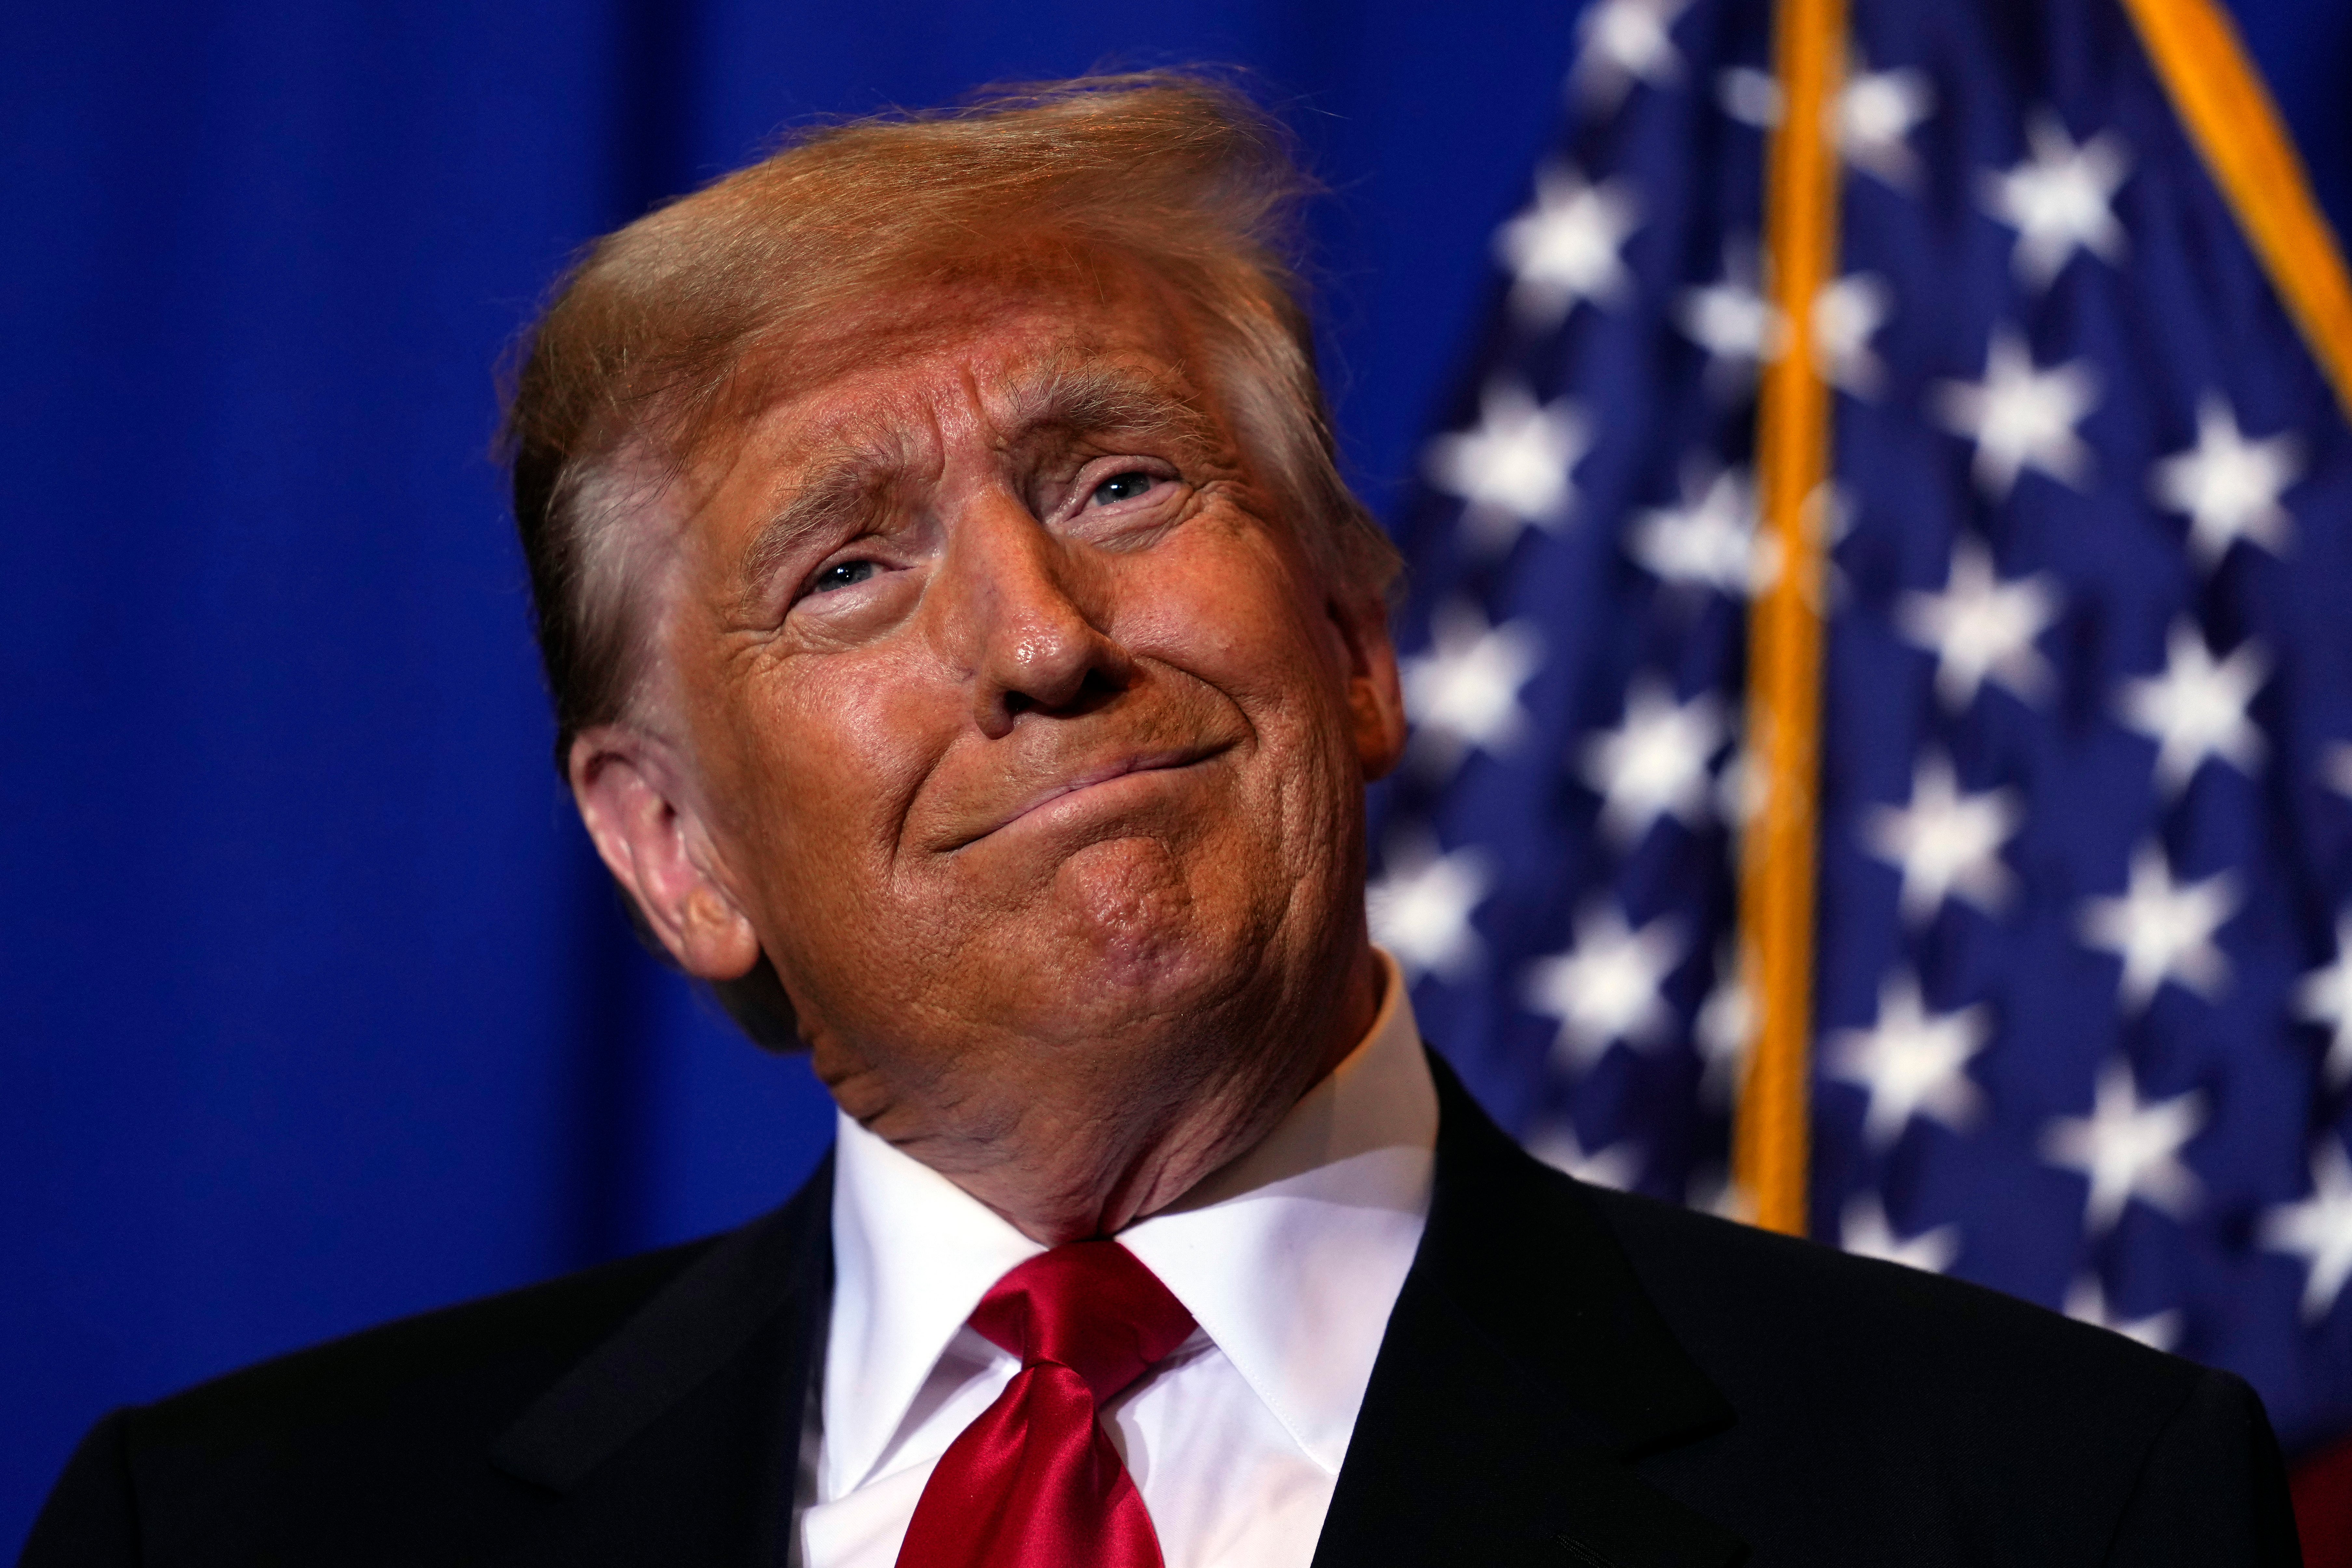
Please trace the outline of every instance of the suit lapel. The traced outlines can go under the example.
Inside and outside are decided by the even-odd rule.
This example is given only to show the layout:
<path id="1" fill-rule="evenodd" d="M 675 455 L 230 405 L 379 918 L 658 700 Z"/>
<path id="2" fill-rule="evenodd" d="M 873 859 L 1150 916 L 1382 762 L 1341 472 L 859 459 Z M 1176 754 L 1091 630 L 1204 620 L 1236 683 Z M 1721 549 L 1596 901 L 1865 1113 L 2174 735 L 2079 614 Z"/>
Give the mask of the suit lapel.
<path id="1" fill-rule="evenodd" d="M 1389 1325 L 1315 1559 L 1316 1568 L 1417 1568 L 1456 1562 L 1486 1568 L 1724 1568 L 1744 1551 L 1738 1539 L 1646 1483 L 1629 1462 L 1728 1426 L 1731 1411 L 1670 1336 L 1615 1241 L 1574 1183 L 1528 1158 L 1484 1115 L 1444 1064 L 1433 1058 L 1442 1114 L 1430 1225 Z M 723 1239 L 536 1402 L 494 1447 L 491 1461 L 539 1500 L 516 1512 L 490 1560 L 510 1567 L 699 1563 L 784 1564 L 801 1432 L 831 1294 L 830 1160 L 786 1206 Z"/>
<path id="2" fill-rule="evenodd" d="M 1486 1118 L 1444 1063 L 1433 1058 L 1442 1114 L 1430 1224 L 1387 1331 L 1315 1559 L 1316 1568 L 1445 1563 L 1561 1568 L 1719 1568 L 1742 1554 L 1741 1541 L 1643 1481 L 1628 1461 L 1728 1426 L 1732 1412 L 1676 1343 L 1643 1294 L 1625 1256 L 1574 1183 L 1526 1156 Z"/>
<path id="3" fill-rule="evenodd" d="M 492 1463 L 546 1500 L 497 1560 L 520 1568 L 526 1564 L 784 1563 L 803 1415 L 831 1296 L 831 1157 L 783 1208 L 726 1237 L 530 1407 L 493 1448 Z"/>

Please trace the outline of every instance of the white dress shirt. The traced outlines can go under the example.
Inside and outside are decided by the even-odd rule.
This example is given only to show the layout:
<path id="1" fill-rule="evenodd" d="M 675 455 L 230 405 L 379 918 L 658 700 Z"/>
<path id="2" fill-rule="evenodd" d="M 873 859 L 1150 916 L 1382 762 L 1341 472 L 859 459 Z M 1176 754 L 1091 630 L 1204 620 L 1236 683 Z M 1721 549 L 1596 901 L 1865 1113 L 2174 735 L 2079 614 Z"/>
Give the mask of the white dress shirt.
<path id="1" fill-rule="evenodd" d="M 1126 1228 L 1119 1238 L 1193 1315 L 1199 1328 L 1177 1351 L 1106 1407 L 1103 1421 L 1150 1512 L 1168 1568 L 1305 1568 L 1312 1557 L 1386 1325 L 1427 1219 L 1438 1111 L 1435 1093 L 1397 965 L 1383 952 L 1387 994 L 1368 1037 L 1253 1150 L 1204 1180 L 1177 1204 Z M 958 1187 L 844 1117 L 839 1125 L 832 1216 L 836 1277 L 819 1404 L 805 1445 L 797 1544 L 806 1568 L 892 1568 L 917 1501 L 941 1453 L 1005 1388 L 1019 1363 L 965 1325 L 982 1295 L 1010 1268 L 1045 1249 Z"/>

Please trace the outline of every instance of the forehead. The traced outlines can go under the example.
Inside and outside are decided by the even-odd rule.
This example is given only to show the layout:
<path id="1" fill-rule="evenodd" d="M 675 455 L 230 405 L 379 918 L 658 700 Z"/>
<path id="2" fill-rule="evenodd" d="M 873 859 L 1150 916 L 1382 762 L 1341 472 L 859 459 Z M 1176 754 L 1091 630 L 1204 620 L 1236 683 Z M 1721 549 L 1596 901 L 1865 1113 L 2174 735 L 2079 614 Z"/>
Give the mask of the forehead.
<path id="1" fill-rule="evenodd" d="M 1192 331 L 1179 300 L 1148 279 L 1112 274 L 1082 280 L 1045 282 L 974 281 L 898 290 L 878 297 L 821 339 L 793 345 L 754 415 L 739 427 L 769 463 L 785 463 L 843 445 L 925 437 L 945 421 L 979 420 L 998 437 L 1038 423 L 1118 424 L 1143 414 L 1142 404 L 1175 402 L 1206 412 L 1210 405 Z"/>
<path id="2" fill-rule="evenodd" d="M 683 521 L 695 553 L 739 584 L 757 584 L 810 539 L 888 494 L 916 494 L 942 478 L 952 452 L 992 451 L 1013 460 L 1053 461 L 1097 436 L 1130 432 L 1226 462 L 1237 454 L 1201 375 L 1188 316 L 1171 292 L 1146 278 L 1109 278 L 1042 287 L 985 280 L 881 293 L 818 341 L 803 338 L 752 372 L 768 379 L 759 404 L 693 461 L 695 498 Z"/>

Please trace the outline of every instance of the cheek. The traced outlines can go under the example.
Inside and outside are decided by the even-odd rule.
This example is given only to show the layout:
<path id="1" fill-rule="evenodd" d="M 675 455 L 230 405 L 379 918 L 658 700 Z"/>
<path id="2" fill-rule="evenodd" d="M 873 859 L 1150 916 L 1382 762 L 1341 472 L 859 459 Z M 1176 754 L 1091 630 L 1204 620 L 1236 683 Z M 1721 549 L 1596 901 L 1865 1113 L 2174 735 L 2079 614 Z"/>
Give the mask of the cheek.
<path id="1" fill-rule="evenodd" d="M 1259 528 L 1213 530 L 1138 563 L 1140 581 L 1124 597 L 1120 638 L 1137 652 L 1162 659 L 1228 695 L 1256 724 L 1281 715 L 1322 721 L 1345 708 L 1344 681 L 1313 612 L 1318 592 L 1303 568 Z"/>
<path id="2" fill-rule="evenodd" d="M 799 935 L 832 933 L 883 879 L 908 801 L 936 754 L 940 717 L 919 686 L 891 667 L 888 658 L 854 658 L 838 656 L 761 672 L 748 682 L 737 718 L 744 760 L 735 794 L 747 806 L 746 836 L 758 850 L 753 868 L 772 929 L 788 923 Z M 811 920 L 814 909 L 825 909 L 831 920 Z"/>
<path id="3" fill-rule="evenodd" d="M 1129 603 L 1137 607 L 1121 637 L 1134 651 L 1177 668 L 1218 692 L 1238 710 L 1250 732 L 1251 764 L 1235 784 L 1244 793 L 1224 838 L 1250 838 L 1258 867 L 1277 860 L 1295 877 L 1311 875 L 1346 836 L 1346 819 L 1360 799 L 1361 765 L 1357 757 L 1345 669 L 1310 576 L 1271 541 L 1245 534 L 1181 552 L 1162 552 Z"/>

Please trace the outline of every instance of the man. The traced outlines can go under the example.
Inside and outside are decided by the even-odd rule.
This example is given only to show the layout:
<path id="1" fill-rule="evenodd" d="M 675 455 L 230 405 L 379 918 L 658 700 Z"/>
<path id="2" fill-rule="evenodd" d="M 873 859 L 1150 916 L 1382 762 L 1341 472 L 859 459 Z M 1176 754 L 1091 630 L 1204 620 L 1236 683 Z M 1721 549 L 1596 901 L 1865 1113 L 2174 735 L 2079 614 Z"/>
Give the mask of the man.
<path id="1" fill-rule="evenodd" d="M 1516 1151 L 1419 1043 L 1400 977 L 1363 923 L 1363 785 L 1398 760 L 1405 732 L 1384 614 L 1395 559 L 1338 479 L 1286 246 L 1299 184 L 1271 126 L 1213 85 L 1161 76 L 1075 84 L 961 112 L 821 132 L 608 238 L 576 269 L 534 336 L 513 409 L 518 501 L 568 778 L 600 850 L 651 937 L 769 1042 L 803 1041 L 844 1113 L 835 1154 L 790 1205 L 734 1234 L 357 1336 L 101 1422 L 58 1483 L 26 1563 L 805 1563 L 815 1568 L 1361 1563 L 2294 1563 L 2276 1449 L 2243 1384 L 1988 1293 L 1577 1184 Z"/>

